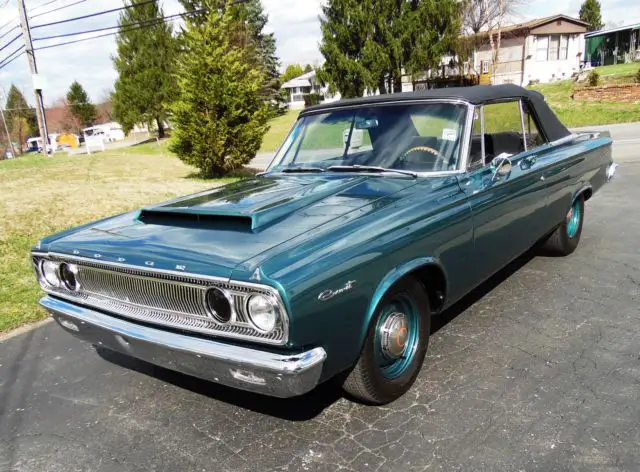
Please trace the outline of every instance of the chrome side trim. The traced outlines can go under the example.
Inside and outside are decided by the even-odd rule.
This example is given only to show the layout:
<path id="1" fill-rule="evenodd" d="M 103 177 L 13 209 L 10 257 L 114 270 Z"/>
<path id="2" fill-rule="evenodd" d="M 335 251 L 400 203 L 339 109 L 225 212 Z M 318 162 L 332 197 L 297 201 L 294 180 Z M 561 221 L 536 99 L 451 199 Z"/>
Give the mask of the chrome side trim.
<path id="1" fill-rule="evenodd" d="M 311 390 L 318 384 L 327 354 L 321 346 L 301 353 L 278 354 L 167 331 L 133 323 L 46 295 L 39 302 L 67 332 L 89 343 L 131 356 L 163 367 L 214 382 L 258 393 L 279 397 L 289 397 L 303 394 Z"/>

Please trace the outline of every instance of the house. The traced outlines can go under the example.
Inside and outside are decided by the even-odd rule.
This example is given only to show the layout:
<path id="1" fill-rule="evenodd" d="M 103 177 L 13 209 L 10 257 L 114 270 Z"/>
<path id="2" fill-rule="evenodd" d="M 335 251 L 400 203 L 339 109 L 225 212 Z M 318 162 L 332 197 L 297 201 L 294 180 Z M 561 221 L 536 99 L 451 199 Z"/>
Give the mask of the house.
<path id="1" fill-rule="evenodd" d="M 493 55 L 488 32 L 482 32 L 476 35 L 476 45 L 472 57 L 472 68 L 479 74 L 483 75 L 494 84 L 512 83 L 524 86 L 534 83 L 568 79 L 575 73 L 579 71 L 584 53 L 584 40 L 588 25 L 586 22 L 560 14 L 502 28 L 498 61 L 493 65 Z M 496 34 L 494 31 L 494 43 Z"/>
<path id="2" fill-rule="evenodd" d="M 322 85 L 316 78 L 316 71 L 314 70 L 309 72 L 288 81 L 282 84 L 281 88 L 287 90 L 288 94 L 288 107 L 294 109 L 304 108 L 305 104 L 304 95 L 314 93 L 322 95 L 324 98 L 322 102 L 338 101 L 340 97 L 339 93 L 334 95 L 329 92 L 327 87 Z"/>
<path id="3" fill-rule="evenodd" d="M 585 63 L 589 63 L 593 66 L 618 64 L 619 63 L 627 63 L 635 61 L 640 61 L 640 22 L 633 25 L 610 29 L 596 31 L 585 34 L 586 45 L 585 50 Z"/>

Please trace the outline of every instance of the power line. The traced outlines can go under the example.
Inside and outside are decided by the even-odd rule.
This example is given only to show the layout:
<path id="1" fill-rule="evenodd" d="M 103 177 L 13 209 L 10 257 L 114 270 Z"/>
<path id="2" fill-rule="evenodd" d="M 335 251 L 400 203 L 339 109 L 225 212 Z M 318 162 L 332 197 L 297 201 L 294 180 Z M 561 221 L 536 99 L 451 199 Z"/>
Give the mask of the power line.
<path id="1" fill-rule="evenodd" d="M 98 12 L 91 14 L 81 16 L 44 24 L 32 26 L 31 29 L 35 29 L 75 21 L 93 17 L 115 12 L 137 7 L 156 2 L 156 0 L 146 0 L 146 1 L 117 8 Z"/>
<path id="2" fill-rule="evenodd" d="M 118 34 L 122 31 L 128 31 L 147 27 L 154 26 L 151 24 L 147 25 L 143 24 L 141 25 L 135 26 L 128 28 L 122 28 L 118 31 L 94 36 L 88 38 L 84 38 L 65 42 L 34 48 L 34 50 L 40 50 L 58 47 L 72 44 L 100 38 L 104 37 L 113 36 Z M 156 24 L 162 23 L 164 21 L 157 21 Z"/>
<path id="3" fill-rule="evenodd" d="M 4 29 L 5 27 L 9 26 L 17 20 L 17 17 L 14 17 L 13 19 L 7 22 L 0 26 L 0 30 Z"/>
<path id="4" fill-rule="evenodd" d="M 152 26 L 158 24 L 191 14 L 201 13 L 208 10 L 205 8 L 177 14 L 176 14 L 128 24 L 81 31 L 62 34 L 42 37 L 33 38 L 33 41 L 39 41 L 73 36 L 110 30 L 119 28 L 121 31 L 126 31 L 132 27 L 139 26 L 145 26 L 143 25 Z M 93 38 L 85 38 L 89 40 Z"/>
<path id="5" fill-rule="evenodd" d="M 32 12 L 38 9 L 56 2 L 61 1 L 59 0 L 50 0 L 46 2 L 38 5 L 30 9 L 30 12 Z"/>
<path id="6" fill-rule="evenodd" d="M 41 16 L 56 12 L 79 4 L 84 2 L 88 0 L 80 0 L 73 3 L 69 4 L 40 13 L 37 14 L 29 17 L 29 19 L 33 19 L 38 17 Z"/>
<path id="7" fill-rule="evenodd" d="M 20 57 L 26 53 L 23 51 L 21 52 L 10 60 L 7 61 L 1 64 L 0 65 L 0 70 L 7 66 Z"/>
<path id="8" fill-rule="evenodd" d="M 20 26 L 19 25 L 15 25 L 15 26 L 4 33 L 0 36 L 0 40 L 1 39 L 3 38 L 12 32 L 13 31 L 20 28 Z"/>
<path id="9" fill-rule="evenodd" d="M 14 42 L 22 37 L 22 34 L 19 34 L 16 36 L 7 43 L 4 46 L 0 47 L 0 51 L 4 50 L 5 49 Z"/>
<path id="10" fill-rule="evenodd" d="M 20 55 L 25 52 L 23 51 L 26 48 L 23 44 L 21 47 L 15 50 L 1 61 L 0 62 L 0 69 L 1 69 L 8 65 Z M 12 56 L 16 56 L 14 57 L 12 59 Z M 18 56 L 14 55 L 18 54 Z"/>

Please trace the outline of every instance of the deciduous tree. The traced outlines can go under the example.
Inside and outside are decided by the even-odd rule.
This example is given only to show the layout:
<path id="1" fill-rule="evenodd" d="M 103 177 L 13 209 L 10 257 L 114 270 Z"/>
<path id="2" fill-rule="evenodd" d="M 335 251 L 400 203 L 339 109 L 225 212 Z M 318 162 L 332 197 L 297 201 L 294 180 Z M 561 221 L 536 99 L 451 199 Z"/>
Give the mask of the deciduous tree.
<path id="1" fill-rule="evenodd" d="M 303 74 L 304 74 L 304 70 L 300 64 L 289 64 L 283 73 L 280 78 L 281 82 L 284 83 Z"/>
<path id="2" fill-rule="evenodd" d="M 195 23 L 188 19 L 181 40 L 183 49 L 177 68 L 177 96 L 172 108 L 173 114 L 174 134 L 171 148 L 181 160 L 200 169 L 204 177 L 219 177 L 248 163 L 259 149 L 264 134 L 268 128 L 267 121 L 270 115 L 269 106 L 262 94 L 262 88 L 265 81 L 264 67 L 257 65 L 257 49 L 253 43 L 252 32 L 247 23 L 237 20 L 237 16 L 228 7 L 221 11 L 213 9 L 209 11 L 206 21 Z"/>
<path id="3" fill-rule="evenodd" d="M 124 5 L 137 5 L 136 8 L 128 8 L 121 13 L 119 20 L 120 29 L 116 40 L 117 53 L 113 60 L 114 65 L 119 74 L 113 96 L 113 111 L 116 118 L 126 132 L 130 132 L 137 123 L 145 123 L 151 127 L 155 123 L 160 139 L 165 135 L 164 124 L 168 116 L 168 110 L 174 94 L 175 82 L 173 73 L 177 48 L 170 23 L 159 20 L 164 16 L 163 11 L 157 2 L 147 3 L 143 0 L 127 0 Z M 130 25 L 140 22 L 152 22 L 141 28 L 135 28 Z"/>

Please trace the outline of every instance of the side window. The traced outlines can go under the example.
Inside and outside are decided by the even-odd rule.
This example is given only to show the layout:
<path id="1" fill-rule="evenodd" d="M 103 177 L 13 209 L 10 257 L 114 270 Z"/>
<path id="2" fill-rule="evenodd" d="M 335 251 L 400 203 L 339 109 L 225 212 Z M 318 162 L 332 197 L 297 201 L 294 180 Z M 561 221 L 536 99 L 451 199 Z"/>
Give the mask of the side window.
<path id="1" fill-rule="evenodd" d="M 484 121 L 485 163 L 489 163 L 494 158 L 502 154 L 514 155 L 525 151 L 524 140 L 522 134 L 522 120 L 519 100 L 492 104 L 484 105 Z"/>
<path id="2" fill-rule="evenodd" d="M 540 131 L 535 118 L 528 103 L 523 102 L 523 108 L 525 115 L 525 134 L 527 146 L 527 150 L 531 150 L 548 143 L 544 136 Z"/>

